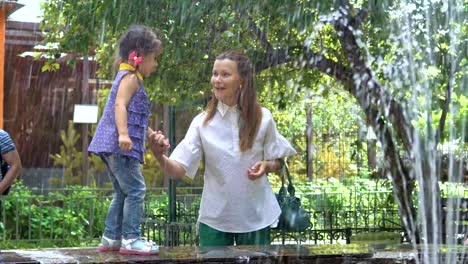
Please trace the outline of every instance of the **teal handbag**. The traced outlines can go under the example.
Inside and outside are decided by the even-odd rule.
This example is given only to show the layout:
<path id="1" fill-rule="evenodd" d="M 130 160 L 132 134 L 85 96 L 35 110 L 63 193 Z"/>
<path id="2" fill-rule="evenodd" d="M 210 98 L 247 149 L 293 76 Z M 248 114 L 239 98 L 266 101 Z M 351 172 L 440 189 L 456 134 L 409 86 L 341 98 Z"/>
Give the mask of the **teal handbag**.
<path id="1" fill-rule="evenodd" d="M 291 232 L 301 232 L 306 230 L 310 225 L 310 216 L 308 212 L 301 206 L 301 202 L 299 198 L 295 197 L 295 189 L 292 183 L 288 168 L 284 161 L 281 158 L 280 162 L 282 167 L 281 176 L 282 186 L 279 191 L 276 195 L 277 200 L 280 206 L 282 212 L 279 218 L 279 223 L 275 229 Z M 286 190 L 284 180 L 286 174 L 288 181 L 288 185 Z"/>

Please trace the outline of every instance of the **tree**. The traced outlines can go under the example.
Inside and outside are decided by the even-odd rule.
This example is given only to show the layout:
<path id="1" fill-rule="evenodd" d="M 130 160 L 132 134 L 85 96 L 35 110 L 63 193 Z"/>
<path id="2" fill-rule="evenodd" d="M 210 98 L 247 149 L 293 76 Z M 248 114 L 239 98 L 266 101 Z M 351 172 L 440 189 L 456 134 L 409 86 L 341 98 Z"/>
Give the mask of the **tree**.
<path id="1" fill-rule="evenodd" d="M 213 57 L 228 47 L 243 50 L 254 60 L 260 89 L 273 78 L 276 82 L 296 81 L 299 91 L 284 90 L 278 104 L 280 108 L 295 93 L 309 89 L 325 76 L 332 77 L 336 83 L 354 97 L 364 113 L 367 125 L 372 128 L 383 147 L 386 174 L 391 177 L 400 212 L 408 234 L 419 242 L 421 229 L 416 223 L 416 213 L 411 198 L 417 180 L 424 203 L 418 206 L 432 212 L 440 213 L 438 181 L 440 169 L 440 157 L 437 153 L 437 142 L 447 139 L 446 125 L 448 121 L 466 126 L 466 115 L 457 118 L 456 113 L 463 109 L 461 102 L 466 101 L 467 53 L 467 26 L 466 16 L 468 1 L 438 1 L 426 3 L 415 0 L 386 1 L 368 0 L 355 5 L 346 0 L 328 1 L 287 0 L 277 1 L 200 1 L 166 0 L 157 1 L 83 0 L 98 11 L 82 15 L 88 19 L 78 21 L 85 29 L 93 25 L 101 25 L 100 41 L 96 48 L 101 66 L 109 66 L 112 61 L 109 56 L 116 38 L 129 24 L 140 23 L 158 27 L 164 40 L 165 50 L 159 73 L 150 79 L 149 87 L 156 101 L 174 104 L 208 96 L 210 92 L 208 84 Z M 91 9 L 76 10 L 65 0 L 48 2 L 57 3 L 46 10 L 47 16 L 58 17 L 61 13 L 71 21 L 77 21 L 80 13 Z M 422 222 L 427 224 L 423 230 L 428 244 L 441 242 L 436 234 L 439 224 L 432 214 L 422 214 Z M 65 48 L 73 40 L 69 36 L 76 24 L 67 24 L 57 20 L 63 30 L 56 40 Z M 463 135 L 461 127 L 449 126 L 457 131 L 447 141 Z M 433 114 L 441 121 L 434 126 Z M 111 76 L 110 71 L 102 70 L 103 76 Z M 45 21 L 45 29 L 49 22 Z"/>

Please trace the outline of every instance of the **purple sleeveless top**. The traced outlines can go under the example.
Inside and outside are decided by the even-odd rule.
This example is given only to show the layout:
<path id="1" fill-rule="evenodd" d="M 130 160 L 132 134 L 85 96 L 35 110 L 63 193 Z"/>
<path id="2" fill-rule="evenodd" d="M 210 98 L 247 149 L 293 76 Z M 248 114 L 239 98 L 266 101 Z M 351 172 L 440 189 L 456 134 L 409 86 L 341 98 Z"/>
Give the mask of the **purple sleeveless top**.
<path id="1" fill-rule="evenodd" d="M 113 83 L 110 94 L 103 113 L 91 142 L 88 148 L 89 152 L 97 154 L 106 153 L 120 154 L 135 158 L 143 164 L 144 160 L 143 155 L 145 151 L 145 142 L 148 125 L 148 119 L 150 115 L 149 104 L 149 100 L 147 94 L 141 81 L 139 81 L 139 88 L 131 98 L 127 108 L 127 121 L 128 131 L 132 144 L 132 151 L 123 151 L 119 148 L 118 141 L 118 132 L 115 120 L 115 102 L 119 86 L 121 79 L 130 71 L 124 70 L 120 70 L 117 74 Z"/>

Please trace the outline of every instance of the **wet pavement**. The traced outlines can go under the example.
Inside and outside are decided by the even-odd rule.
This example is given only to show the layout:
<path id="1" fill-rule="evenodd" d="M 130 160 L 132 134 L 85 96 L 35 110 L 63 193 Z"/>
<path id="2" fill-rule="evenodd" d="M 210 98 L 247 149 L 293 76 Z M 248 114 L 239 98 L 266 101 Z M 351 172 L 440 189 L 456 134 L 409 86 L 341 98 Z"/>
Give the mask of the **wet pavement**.
<path id="1" fill-rule="evenodd" d="M 357 244 L 339 245 L 308 245 L 266 246 L 262 247 L 248 246 L 218 247 L 205 248 L 193 247 L 162 247 L 159 255 L 153 256 L 129 256 L 121 255 L 117 252 L 100 252 L 93 248 L 68 248 L 25 250 L 1 250 L 0 255 L 0 263 L 324 263 L 328 264 L 355 263 L 363 264 L 368 263 L 415 263 L 415 258 L 417 251 L 408 246 L 402 246 L 389 248 L 384 245 L 361 245 Z"/>

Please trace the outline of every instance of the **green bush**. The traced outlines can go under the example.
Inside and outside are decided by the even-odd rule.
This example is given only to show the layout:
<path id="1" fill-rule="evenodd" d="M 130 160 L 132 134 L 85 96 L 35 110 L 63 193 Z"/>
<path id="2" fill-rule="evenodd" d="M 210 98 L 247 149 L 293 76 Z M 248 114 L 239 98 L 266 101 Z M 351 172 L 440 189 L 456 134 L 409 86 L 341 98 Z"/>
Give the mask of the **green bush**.
<path id="1" fill-rule="evenodd" d="M 85 241 L 100 237 L 104 228 L 104 220 L 110 200 L 103 198 L 101 193 L 81 187 L 74 186 L 68 187 L 64 190 L 60 192 L 51 192 L 46 195 L 42 194 L 35 194 L 19 180 L 14 186 L 10 194 L 2 199 L 3 226 L 0 230 L 3 241 L 9 241 L 10 247 L 19 247 L 23 244 L 14 242 L 24 242 L 29 240 L 38 242 L 37 247 L 44 246 L 41 241 L 55 241 L 54 246 L 80 246 Z"/>

